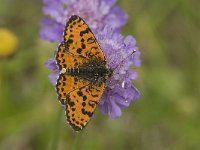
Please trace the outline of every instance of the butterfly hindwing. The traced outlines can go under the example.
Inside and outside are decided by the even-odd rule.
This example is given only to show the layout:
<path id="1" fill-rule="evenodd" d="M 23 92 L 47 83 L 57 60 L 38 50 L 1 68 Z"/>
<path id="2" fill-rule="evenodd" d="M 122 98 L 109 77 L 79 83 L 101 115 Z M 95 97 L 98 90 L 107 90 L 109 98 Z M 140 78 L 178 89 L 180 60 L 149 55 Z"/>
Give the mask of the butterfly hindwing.
<path id="1" fill-rule="evenodd" d="M 67 94 L 66 105 L 66 114 L 67 120 L 72 127 L 75 131 L 78 131 L 84 128 L 90 120 L 96 108 L 103 93 L 104 87 L 104 83 L 100 84 L 102 85 L 94 85 L 90 84 L 88 85 L 75 90 Z"/>
<path id="2" fill-rule="evenodd" d="M 66 25 L 64 33 L 64 42 L 66 43 L 65 47 L 66 46 L 67 51 L 76 55 L 79 55 L 85 58 L 90 59 L 93 57 L 98 58 L 102 60 L 106 60 L 105 59 L 104 55 L 95 37 L 90 29 L 83 19 L 78 16 L 75 15 L 70 18 Z"/>
<path id="3" fill-rule="evenodd" d="M 58 78 L 57 80 L 56 89 L 58 96 L 59 101 L 63 104 L 64 104 L 66 99 L 66 95 L 70 92 L 84 86 L 88 85 L 90 83 L 86 80 L 84 80 L 74 76 L 68 75 L 61 73 Z"/>

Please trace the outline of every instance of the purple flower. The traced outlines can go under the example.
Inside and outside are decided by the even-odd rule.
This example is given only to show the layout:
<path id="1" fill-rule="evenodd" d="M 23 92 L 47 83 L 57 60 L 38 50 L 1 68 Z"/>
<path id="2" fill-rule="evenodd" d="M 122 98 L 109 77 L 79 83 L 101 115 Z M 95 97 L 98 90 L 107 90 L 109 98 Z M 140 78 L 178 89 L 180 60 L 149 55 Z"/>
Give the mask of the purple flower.
<path id="1" fill-rule="evenodd" d="M 108 67 L 113 69 L 113 75 L 107 80 L 105 90 L 103 94 L 99 104 L 99 108 L 104 114 L 108 114 L 112 118 L 116 118 L 122 115 L 121 110 L 125 107 L 129 106 L 131 102 L 139 98 L 140 94 L 136 87 L 133 86 L 132 81 L 137 79 L 138 75 L 136 70 L 132 70 L 129 68 L 133 65 L 134 66 L 140 66 L 140 52 L 136 44 L 136 40 L 130 35 L 125 37 L 121 34 L 120 29 L 127 21 L 127 15 L 120 7 L 115 4 L 115 0 L 55 0 L 44 0 L 44 6 L 43 10 L 46 16 L 42 19 L 41 23 L 42 25 L 41 29 L 40 34 L 42 38 L 51 41 L 62 41 L 62 33 L 67 20 L 70 16 L 74 14 L 78 15 L 83 18 L 90 27 L 93 32 L 103 51 L 105 55 L 107 62 Z M 59 72 L 55 58 L 51 58 L 45 63 L 46 67 L 54 71 L 54 72 L 50 74 L 48 78 L 55 87 L 56 82 Z"/>
<path id="2" fill-rule="evenodd" d="M 124 25 L 127 21 L 128 16 L 127 15 L 120 7 L 115 4 L 117 0 L 43 0 L 44 4 L 43 11 L 45 15 L 45 16 L 41 21 L 41 26 L 40 35 L 43 39 L 51 41 L 57 41 L 61 42 L 62 40 L 62 32 L 67 21 L 69 17 L 75 14 L 78 15 L 85 20 L 92 30 L 95 33 L 99 32 L 105 25 L 108 25 L 118 29 Z"/>
<path id="3" fill-rule="evenodd" d="M 131 65 L 140 66 L 140 53 L 138 49 L 135 45 L 137 41 L 131 36 L 123 37 L 118 30 L 114 30 L 106 25 L 103 30 L 95 35 L 107 59 L 107 63 L 108 67 L 114 69 L 113 75 L 107 81 L 105 90 L 99 104 L 99 107 L 103 114 L 108 114 L 112 118 L 120 117 L 121 113 L 121 109 L 129 106 L 132 101 L 139 98 L 140 94 L 138 90 L 133 86 L 132 81 L 133 80 L 137 79 L 137 73 L 135 70 L 131 70 L 130 67 Z M 54 59 L 51 58 L 47 61 L 46 66 L 54 71 L 57 67 Z M 49 75 L 49 79 L 54 86 L 56 83 L 58 72 L 55 72 Z M 136 51 L 133 55 L 132 53 L 134 49 Z"/>

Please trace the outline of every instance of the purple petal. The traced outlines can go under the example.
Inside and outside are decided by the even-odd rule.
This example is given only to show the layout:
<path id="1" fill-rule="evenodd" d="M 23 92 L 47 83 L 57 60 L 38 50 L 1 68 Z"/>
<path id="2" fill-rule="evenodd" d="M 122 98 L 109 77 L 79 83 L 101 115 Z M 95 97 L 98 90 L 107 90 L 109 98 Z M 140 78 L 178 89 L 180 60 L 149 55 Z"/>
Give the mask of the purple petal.
<path id="1" fill-rule="evenodd" d="M 102 96 L 98 105 L 99 108 L 103 114 L 108 114 L 108 107 L 107 106 L 109 105 L 106 104 L 108 100 L 109 96 L 108 98 L 109 93 L 110 92 L 106 91 L 106 88 Z"/>
<path id="2" fill-rule="evenodd" d="M 108 15 L 105 19 L 106 23 L 114 28 L 119 28 L 126 24 L 127 20 L 128 20 L 128 16 L 126 12 L 125 14 L 125 11 L 120 8 L 119 6 L 115 6 L 115 8 L 114 6 Z"/>
<path id="3" fill-rule="evenodd" d="M 99 108 L 103 114 L 108 114 L 110 118 L 116 118 L 120 116 L 121 116 L 121 107 L 120 109 L 119 105 L 117 105 L 114 99 L 116 97 L 113 97 L 113 99 L 110 99 L 109 96 L 103 104 L 99 104 Z"/>
<path id="4" fill-rule="evenodd" d="M 64 6 L 61 2 L 57 0 L 56 2 L 55 0 L 50 2 L 45 2 L 45 4 L 43 8 L 43 10 L 44 14 L 49 16 L 57 20 L 61 20 L 64 10 Z"/>
<path id="5" fill-rule="evenodd" d="M 45 40 L 53 41 L 57 41 L 57 39 L 60 43 L 62 41 L 62 37 L 63 27 L 64 29 L 63 25 L 62 25 L 58 23 L 53 20 L 50 19 L 46 17 L 44 17 L 41 21 L 41 26 L 42 30 L 40 30 L 40 37 Z"/>
<path id="6" fill-rule="evenodd" d="M 141 54 L 138 47 L 133 48 L 137 51 L 133 54 L 133 55 L 132 59 L 135 66 L 140 66 L 141 64 L 140 54 Z"/>
<path id="7" fill-rule="evenodd" d="M 138 73 L 134 70 L 128 70 L 128 72 L 127 72 L 130 79 L 135 80 L 138 78 Z"/>
<path id="8" fill-rule="evenodd" d="M 56 60 L 53 58 L 48 59 L 45 63 L 45 66 L 50 69 L 53 70 L 59 69 L 58 68 L 56 64 Z"/>
<path id="9" fill-rule="evenodd" d="M 129 106 L 130 102 L 131 101 L 129 101 L 123 97 L 118 94 L 116 94 L 115 99 L 112 100 L 115 101 L 118 105 L 120 108 L 127 107 Z"/>
<path id="10" fill-rule="evenodd" d="M 53 85 L 55 86 L 57 81 L 57 77 L 58 77 L 60 71 L 56 71 L 58 72 L 54 72 L 49 75 L 48 78 Z"/>
<path id="11" fill-rule="evenodd" d="M 100 3 L 99 10 L 101 12 L 103 13 L 101 14 L 107 14 L 110 10 L 110 9 L 116 2 L 116 0 L 99 0 L 101 4 Z"/>
<path id="12" fill-rule="evenodd" d="M 130 85 L 126 85 L 128 86 L 124 88 L 126 88 L 126 92 L 123 92 L 123 94 L 124 98 L 129 99 L 127 100 L 132 101 L 138 99 L 140 97 L 140 93 L 137 88 L 135 88 L 132 84 Z"/>
<path id="13" fill-rule="evenodd" d="M 129 36 L 125 37 L 124 42 L 127 52 L 127 53 L 131 54 L 133 51 L 135 47 L 136 42 L 135 37 L 134 39 L 131 35 L 127 35 Z"/>
<path id="14" fill-rule="evenodd" d="M 110 118 L 116 118 L 121 116 L 121 107 L 120 109 L 119 105 L 117 105 L 115 101 L 110 101 L 110 104 L 108 108 L 108 114 Z"/>

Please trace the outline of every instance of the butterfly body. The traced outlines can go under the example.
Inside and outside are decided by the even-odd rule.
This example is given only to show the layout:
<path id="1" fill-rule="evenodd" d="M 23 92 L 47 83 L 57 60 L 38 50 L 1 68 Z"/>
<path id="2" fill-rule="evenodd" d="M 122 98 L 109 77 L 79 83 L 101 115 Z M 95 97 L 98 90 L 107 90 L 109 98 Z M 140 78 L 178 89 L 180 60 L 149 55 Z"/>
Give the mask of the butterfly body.
<path id="1" fill-rule="evenodd" d="M 81 78 L 85 79 L 94 84 L 97 83 L 101 83 L 106 81 L 108 77 L 112 74 L 112 70 L 107 68 L 105 65 L 105 62 L 99 59 L 91 59 L 91 60 L 87 62 L 82 64 L 79 68 L 79 73 L 77 75 Z"/>

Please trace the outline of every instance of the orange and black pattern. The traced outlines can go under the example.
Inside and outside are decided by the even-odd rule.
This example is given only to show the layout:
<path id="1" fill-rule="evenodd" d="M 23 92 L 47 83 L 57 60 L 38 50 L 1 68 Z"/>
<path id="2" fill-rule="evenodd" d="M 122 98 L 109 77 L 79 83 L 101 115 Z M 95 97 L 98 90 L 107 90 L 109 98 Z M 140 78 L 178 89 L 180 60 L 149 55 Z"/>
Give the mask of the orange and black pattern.
<path id="1" fill-rule="evenodd" d="M 95 37 L 88 26 L 84 21 L 84 20 L 77 16 L 72 16 L 69 20 L 66 26 L 64 33 L 64 41 L 66 44 L 66 49 L 71 53 L 76 55 L 80 55 L 82 57 L 89 59 L 93 57 L 99 58 L 103 60 L 105 60 L 104 54 L 103 53 L 98 43 L 97 42 Z"/>
<path id="2" fill-rule="evenodd" d="M 59 45 L 56 57 L 57 63 L 61 72 L 57 80 L 56 88 L 58 96 L 58 98 L 62 105 L 65 105 L 67 121 L 76 132 L 84 128 L 90 120 L 96 108 L 103 93 L 105 84 L 107 77 L 111 75 L 111 71 L 106 66 L 106 61 L 103 53 L 93 34 L 86 23 L 80 17 L 75 15 L 70 18 L 66 25 L 64 33 L 64 41 Z"/>

